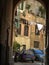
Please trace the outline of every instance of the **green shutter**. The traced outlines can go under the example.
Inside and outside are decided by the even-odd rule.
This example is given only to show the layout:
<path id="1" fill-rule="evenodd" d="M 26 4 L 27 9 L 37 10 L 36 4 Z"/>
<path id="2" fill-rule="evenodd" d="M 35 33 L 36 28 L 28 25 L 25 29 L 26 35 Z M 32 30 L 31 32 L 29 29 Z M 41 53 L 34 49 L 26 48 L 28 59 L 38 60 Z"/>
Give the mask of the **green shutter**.
<path id="1" fill-rule="evenodd" d="M 22 1 L 21 6 L 21 10 L 23 10 L 23 7 L 24 1 Z"/>
<path id="2" fill-rule="evenodd" d="M 16 29 L 17 28 L 21 27 L 20 26 L 19 22 L 15 22 Z"/>

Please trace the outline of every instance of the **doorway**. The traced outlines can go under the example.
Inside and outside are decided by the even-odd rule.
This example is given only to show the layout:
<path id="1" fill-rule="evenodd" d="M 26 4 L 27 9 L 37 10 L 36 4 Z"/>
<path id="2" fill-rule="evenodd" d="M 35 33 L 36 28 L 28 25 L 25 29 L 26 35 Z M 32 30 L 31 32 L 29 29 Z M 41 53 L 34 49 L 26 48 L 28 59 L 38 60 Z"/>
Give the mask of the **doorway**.
<path id="1" fill-rule="evenodd" d="M 44 6 L 39 2 L 35 0 L 31 0 L 30 2 L 30 0 L 24 1 L 23 0 L 15 6 L 14 13 L 14 18 L 13 31 L 13 42 L 14 50 L 13 48 L 14 53 L 18 51 L 27 50 L 31 50 L 29 49 L 33 50 L 31 49 L 37 49 L 43 52 L 44 52 L 45 55 L 45 47 L 46 49 L 45 43 L 46 35 L 45 37 L 46 29 L 46 11 Z M 16 46 L 18 47 L 15 47 Z"/>

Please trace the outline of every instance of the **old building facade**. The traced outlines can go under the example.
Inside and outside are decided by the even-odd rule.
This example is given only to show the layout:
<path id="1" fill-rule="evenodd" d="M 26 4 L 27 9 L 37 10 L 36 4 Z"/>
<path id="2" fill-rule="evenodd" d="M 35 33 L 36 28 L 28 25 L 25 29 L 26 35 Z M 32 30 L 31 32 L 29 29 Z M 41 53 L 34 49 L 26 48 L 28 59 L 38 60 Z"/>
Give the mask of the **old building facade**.
<path id="1" fill-rule="evenodd" d="M 38 49 L 44 50 L 45 47 L 45 33 L 44 32 L 47 32 L 44 30 L 44 26 L 46 26 L 46 19 L 42 17 L 36 15 L 36 16 L 34 14 L 32 14 L 32 12 L 29 13 L 28 10 L 25 8 L 27 5 L 26 5 L 26 2 L 30 3 L 31 2 L 25 1 L 23 2 L 24 5 L 23 6 L 23 10 L 22 11 L 20 6 L 22 3 L 19 4 L 19 5 L 16 6 L 15 8 L 15 11 L 14 12 L 16 15 L 14 15 L 14 21 L 15 21 L 15 25 L 14 25 L 16 28 L 15 30 L 17 31 L 15 32 L 17 36 L 15 36 L 14 41 L 17 41 L 20 45 L 25 45 L 26 46 L 26 49 L 30 49 L 30 48 L 37 48 Z M 39 30 L 40 27 L 39 25 L 43 26 L 41 29 L 41 30 Z M 32 6 L 35 6 L 32 3 L 31 8 L 32 8 Z M 23 12 L 24 9 L 24 16 L 22 12 Z M 38 2 L 34 4 L 38 4 Z M 18 11 L 20 11 L 18 15 Z M 39 5 L 41 5 L 43 7 L 40 3 Z M 18 18 L 19 18 L 19 21 L 18 21 Z M 25 4 L 24 3 L 25 3 Z M 25 6 L 24 6 L 25 5 Z M 37 6 L 38 7 L 38 6 Z M 34 9 L 34 8 L 33 9 Z M 36 9 L 36 8 L 35 8 Z M 32 11 L 33 11 L 33 10 Z M 34 10 L 35 11 L 35 10 Z"/>

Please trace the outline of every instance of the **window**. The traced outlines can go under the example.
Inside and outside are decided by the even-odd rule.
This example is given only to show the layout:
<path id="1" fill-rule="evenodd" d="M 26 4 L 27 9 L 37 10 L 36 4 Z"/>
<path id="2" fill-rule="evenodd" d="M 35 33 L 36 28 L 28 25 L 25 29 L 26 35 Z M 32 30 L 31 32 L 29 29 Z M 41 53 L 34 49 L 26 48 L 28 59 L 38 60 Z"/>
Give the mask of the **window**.
<path id="1" fill-rule="evenodd" d="M 21 18 L 20 20 L 21 20 L 23 24 L 26 24 L 26 20 Z"/>
<path id="2" fill-rule="evenodd" d="M 24 1 L 22 0 L 18 7 L 21 11 L 22 10 L 24 9 Z"/>
<path id="3" fill-rule="evenodd" d="M 35 48 L 39 48 L 39 41 L 34 41 L 34 46 Z"/>
<path id="4" fill-rule="evenodd" d="M 26 24 L 26 20 L 24 18 L 23 20 L 23 24 Z"/>
<path id="5" fill-rule="evenodd" d="M 39 31 L 37 25 L 35 25 L 35 35 L 39 35 Z"/>
<path id="6" fill-rule="evenodd" d="M 28 36 L 28 32 L 29 28 L 28 25 L 25 25 L 24 28 L 24 35 L 27 36 Z"/>
<path id="7" fill-rule="evenodd" d="M 18 34 L 22 35 L 21 34 L 21 25 L 20 23 L 18 30 Z"/>

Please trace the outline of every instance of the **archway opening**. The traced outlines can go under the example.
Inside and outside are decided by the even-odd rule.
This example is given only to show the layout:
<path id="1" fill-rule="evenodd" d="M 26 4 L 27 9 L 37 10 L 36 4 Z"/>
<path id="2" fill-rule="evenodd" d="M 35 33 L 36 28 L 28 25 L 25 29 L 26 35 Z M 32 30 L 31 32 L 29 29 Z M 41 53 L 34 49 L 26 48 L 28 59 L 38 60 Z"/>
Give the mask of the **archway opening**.
<path id="1" fill-rule="evenodd" d="M 31 50 L 33 50 L 31 49 L 37 50 L 37 49 L 41 51 L 42 51 L 42 54 L 43 52 L 45 56 L 45 47 L 46 49 L 45 43 L 46 35 L 45 37 L 46 29 L 46 11 L 44 7 L 41 3 L 36 0 L 26 0 L 28 1 L 24 0 L 23 2 L 23 0 L 15 6 L 14 13 L 14 18 L 13 31 L 13 50 L 15 55 L 15 52 L 20 52 L 20 53 L 24 51 L 24 50 L 28 50 L 26 51 Z"/>

